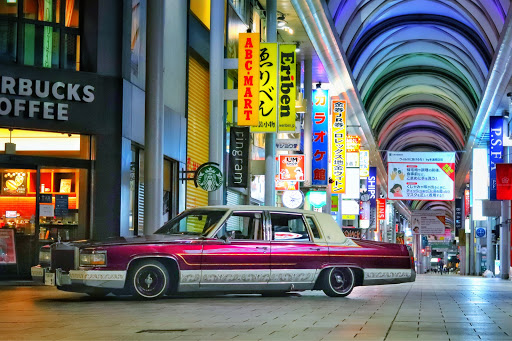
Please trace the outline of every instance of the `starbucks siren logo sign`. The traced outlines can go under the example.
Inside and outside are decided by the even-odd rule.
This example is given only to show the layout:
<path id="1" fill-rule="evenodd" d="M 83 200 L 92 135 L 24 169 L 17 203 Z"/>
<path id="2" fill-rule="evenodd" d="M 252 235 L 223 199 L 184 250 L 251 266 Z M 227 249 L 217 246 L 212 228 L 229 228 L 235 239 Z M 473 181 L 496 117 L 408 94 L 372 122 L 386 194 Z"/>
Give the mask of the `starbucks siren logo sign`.
<path id="1" fill-rule="evenodd" d="M 198 169 L 196 177 L 198 185 L 203 189 L 209 192 L 214 191 L 220 188 L 223 182 L 223 176 L 221 170 L 216 166 L 211 164 Z"/>

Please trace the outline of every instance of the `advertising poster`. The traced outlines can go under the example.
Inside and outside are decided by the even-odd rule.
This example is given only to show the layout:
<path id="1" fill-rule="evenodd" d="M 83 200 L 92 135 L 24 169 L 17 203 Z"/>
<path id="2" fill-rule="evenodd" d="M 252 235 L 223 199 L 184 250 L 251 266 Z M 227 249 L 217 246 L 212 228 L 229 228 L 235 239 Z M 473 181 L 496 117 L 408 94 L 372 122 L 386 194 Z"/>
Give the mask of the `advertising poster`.
<path id="1" fill-rule="evenodd" d="M 304 163 L 305 159 L 304 155 L 300 155 L 279 155 L 279 179 L 283 180 L 304 181 Z"/>
<path id="2" fill-rule="evenodd" d="M 27 173 L 25 172 L 11 171 L 13 172 L 8 172 L 0 173 L 2 177 L 2 185 L 0 193 L 2 195 L 18 196 L 22 196 L 26 195 L 27 191 Z"/>
<path id="3" fill-rule="evenodd" d="M 259 33 L 239 33 L 238 75 L 238 108 L 237 125 L 242 126 L 257 126 L 259 121 L 258 112 L 259 114 L 259 82 L 260 78 L 259 65 L 260 54 L 259 39 Z"/>
<path id="4" fill-rule="evenodd" d="M 388 199 L 393 200 L 423 200 L 454 201 L 455 162 L 455 152 L 387 152 L 388 168 Z"/>
<path id="5" fill-rule="evenodd" d="M 277 74 L 278 70 L 278 50 L 277 43 L 260 43 L 260 58 L 259 103 L 259 122 L 257 126 L 251 127 L 251 132 L 277 132 L 277 107 L 278 85 L 278 78 Z"/>
<path id="6" fill-rule="evenodd" d="M 364 178 L 369 176 L 369 168 L 370 164 L 369 157 L 369 150 L 360 150 L 359 154 L 359 158 L 360 178 Z"/>
<path id="7" fill-rule="evenodd" d="M 445 235 L 445 214 L 443 211 L 429 210 L 416 210 L 412 212 L 411 218 L 412 224 L 412 234 L 431 235 Z"/>
<path id="8" fill-rule="evenodd" d="M 332 128 L 331 139 L 332 153 L 331 157 L 332 163 L 332 193 L 345 193 L 345 187 L 346 183 L 345 179 L 346 163 L 346 100 L 332 100 Z"/>
<path id="9" fill-rule="evenodd" d="M 507 164 L 503 163 L 501 164 L 496 164 L 496 169 L 497 191 L 496 196 L 498 200 L 512 200 L 512 164 Z"/>
<path id="10" fill-rule="evenodd" d="M 296 73 L 296 44 L 279 44 L 279 93 L 278 110 L 279 114 L 278 118 L 279 132 L 295 132 L 295 127 L 296 117 L 295 113 L 296 85 L 295 73 Z"/>
<path id="11" fill-rule="evenodd" d="M 15 240 L 14 239 L 14 229 L 0 229 L 0 264 L 16 264 Z"/>
<path id="12" fill-rule="evenodd" d="M 348 152 L 347 150 L 346 155 L 346 167 L 349 168 L 359 168 L 360 164 L 359 163 L 359 153 L 353 152 Z"/>
<path id="13" fill-rule="evenodd" d="M 291 181 L 281 180 L 279 179 L 279 175 L 275 175 L 275 190 L 278 191 L 286 191 L 290 190 L 291 191 L 295 190 L 299 190 L 299 182 L 297 181 Z"/>
<path id="14" fill-rule="evenodd" d="M 329 106 L 328 99 L 328 90 L 318 89 L 314 89 L 312 97 L 313 98 L 312 117 L 312 151 L 313 155 L 312 160 L 312 185 L 325 186 L 327 185 L 328 150 L 328 130 L 329 126 L 328 117 L 328 110 Z"/>
<path id="15" fill-rule="evenodd" d="M 496 173 L 496 164 L 503 163 L 503 153 L 504 149 L 503 142 L 503 136 L 504 122 L 503 117 L 493 116 L 489 117 L 490 135 L 489 166 L 490 175 L 489 192 L 489 201 L 497 200 L 496 194 L 497 190 Z"/>
<path id="16" fill-rule="evenodd" d="M 228 171 L 228 186 L 230 187 L 247 188 L 249 172 L 249 149 L 250 133 L 248 127 L 231 127 L 230 132 L 229 168 Z"/>

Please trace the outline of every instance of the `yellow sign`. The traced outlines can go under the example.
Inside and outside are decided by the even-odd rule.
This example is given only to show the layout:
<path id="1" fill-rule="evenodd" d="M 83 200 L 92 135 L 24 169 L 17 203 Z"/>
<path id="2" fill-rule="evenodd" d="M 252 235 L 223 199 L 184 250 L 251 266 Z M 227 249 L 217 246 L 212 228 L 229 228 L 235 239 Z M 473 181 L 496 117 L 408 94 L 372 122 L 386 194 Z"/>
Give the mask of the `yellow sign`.
<path id="1" fill-rule="evenodd" d="M 259 79 L 260 75 L 259 70 L 259 33 L 242 33 L 239 35 L 238 82 L 238 106 L 237 125 L 242 126 L 258 126 L 259 97 Z"/>
<path id="2" fill-rule="evenodd" d="M 346 106 L 346 100 L 332 100 L 332 133 L 331 137 L 332 153 L 332 193 L 345 193 L 346 185 Z"/>
<path id="3" fill-rule="evenodd" d="M 279 132 L 295 132 L 295 110 L 296 88 L 296 81 L 295 77 L 296 73 L 296 52 L 295 54 L 296 45 L 288 44 L 281 44 L 279 47 L 279 99 L 278 103 L 279 109 L 279 115 L 278 119 L 279 127 Z"/>
<path id="4" fill-rule="evenodd" d="M 356 218 L 356 216 L 354 215 L 342 215 L 342 219 L 345 220 L 355 220 Z"/>
<path id="5" fill-rule="evenodd" d="M 278 62 L 277 43 L 260 43 L 260 79 L 259 102 L 259 125 L 251 128 L 251 132 L 277 132 L 277 107 L 278 85 L 277 70 L 278 72 Z"/>

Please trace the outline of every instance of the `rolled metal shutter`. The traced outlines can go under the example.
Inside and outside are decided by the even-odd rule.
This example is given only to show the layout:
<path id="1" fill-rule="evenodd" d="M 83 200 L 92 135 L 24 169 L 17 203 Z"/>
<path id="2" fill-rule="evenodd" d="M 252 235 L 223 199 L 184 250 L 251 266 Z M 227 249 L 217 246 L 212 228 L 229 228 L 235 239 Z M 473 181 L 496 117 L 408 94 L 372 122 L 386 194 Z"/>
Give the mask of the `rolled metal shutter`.
<path id="1" fill-rule="evenodd" d="M 227 196 L 226 201 L 227 199 L 227 205 L 242 205 L 243 203 L 243 196 L 239 193 L 228 189 L 227 192 Z"/>
<path id="2" fill-rule="evenodd" d="M 190 56 L 189 61 L 188 117 L 187 142 L 187 170 L 196 170 L 198 166 L 208 161 L 209 157 L 209 70 L 194 58 Z M 189 208 L 201 206 L 206 206 L 208 203 L 208 192 L 198 187 L 196 188 L 193 181 L 187 181 L 186 207 Z"/>

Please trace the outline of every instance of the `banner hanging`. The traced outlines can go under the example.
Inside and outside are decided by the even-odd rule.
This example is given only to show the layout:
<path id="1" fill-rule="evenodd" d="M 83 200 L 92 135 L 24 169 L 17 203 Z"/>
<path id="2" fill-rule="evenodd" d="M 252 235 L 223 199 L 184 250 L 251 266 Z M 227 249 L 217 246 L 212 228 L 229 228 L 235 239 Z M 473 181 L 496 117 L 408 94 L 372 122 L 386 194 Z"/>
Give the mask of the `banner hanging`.
<path id="1" fill-rule="evenodd" d="M 369 164 L 370 166 L 369 157 L 369 150 L 360 150 L 359 154 L 359 158 L 360 178 L 364 178 L 369 176 Z"/>
<path id="2" fill-rule="evenodd" d="M 395 200 L 423 200 L 454 201 L 455 160 L 455 153 L 451 152 L 387 152 L 388 170 L 388 199 Z"/>
<path id="3" fill-rule="evenodd" d="M 260 43 L 260 66 L 259 105 L 259 122 L 257 126 L 251 127 L 251 132 L 277 132 L 277 108 L 278 86 L 278 47 L 277 43 Z"/>
<path id="4" fill-rule="evenodd" d="M 318 89 L 314 89 L 312 97 L 313 101 L 312 113 L 312 170 L 313 174 L 312 181 L 312 185 L 327 186 L 328 148 L 328 130 L 329 126 L 328 119 L 328 110 L 329 106 L 328 99 L 328 90 Z"/>
<path id="5" fill-rule="evenodd" d="M 238 106 L 237 125 L 242 126 L 257 126 L 259 121 L 258 115 L 259 107 L 259 86 L 260 74 L 259 70 L 260 50 L 259 45 L 260 33 L 239 33 L 238 74 Z"/>
<path id="6" fill-rule="evenodd" d="M 279 170 L 280 180 L 287 180 L 304 181 L 304 164 L 305 160 L 304 155 L 279 155 Z"/>
<path id="7" fill-rule="evenodd" d="M 231 187 L 247 188 L 249 172 L 249 147 L 250 135 L 248 127 L 231 127 L 230 132 L 229 168 L 228 177 L 228 186 Z"/>
<path id="8" fill-rule="evenodd" d="M 445 235 L 445 212 L 438 210 L 416 210 L 412 212 L 411 216 L 412 224 L 412 234 L 431 235 Z"/>
<path id="9" fill-rule="evenodd" d="M 278 108 L 279 116 L 278 118 L 279 132 L 295 132 L 296 114 L 295 116 L 296 85 L 296 81 L 295 77 L 296 71 L 296 44 L 279 44 L 279 95 Z"/>
<path id="10" fill-rule="evenodd" d="M 332 124 L 331 143 L 332 153 L 331 157 L 332 161 L 332 193 L 345 193 L 346 149 L 346 100 L 336 100 L 332 100 L 332 107 L 331 111 L 332 115 Z"/>
<path id="11" fill-rule="evenodd" d="M 504 149 L 503 144 L 504 119 L 500 116 L 489 116 L 490 135 L 490 139 L 489 168 L 490 172 L 489 195 L 489 200 L 497 200 L 496 194 L 497 190 L 496 175 L 496 164 L 503 163 L 503 153 Z"/>
<path id="12" fill-rule="evenodd" d="M 497 191 L 496 196 L 498 200 L 512 200 L 512 164 L 507 163 L 507 164 L 504 163 L 500 164 L 496 164 L 496 169 Z"/>

